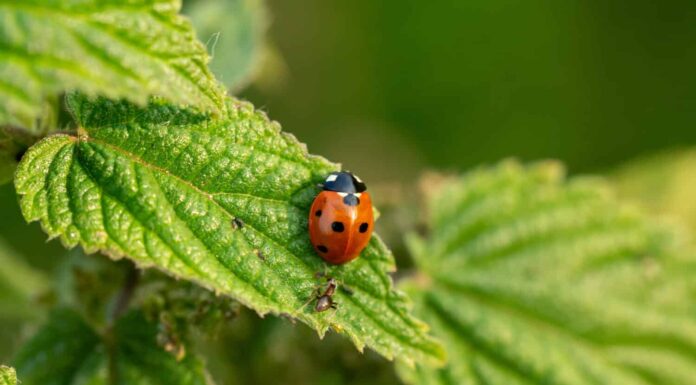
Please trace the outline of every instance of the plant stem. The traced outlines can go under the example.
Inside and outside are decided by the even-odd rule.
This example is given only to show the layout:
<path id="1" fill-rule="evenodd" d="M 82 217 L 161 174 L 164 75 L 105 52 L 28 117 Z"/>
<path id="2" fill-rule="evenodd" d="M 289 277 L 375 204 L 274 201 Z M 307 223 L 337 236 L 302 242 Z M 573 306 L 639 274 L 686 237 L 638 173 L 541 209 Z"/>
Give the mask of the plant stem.
<path id="1" fill-rule="evenodd" d="M 116 299 L 109 318 L 109 323 L 112 324 L 126 311 L 139 280 L 139 271 L 132 262 L 127 262 L 127 269 L 123 285 Z"/>
<path id="2" fill-rule="evenodd" d="M 139 280 L 139 271 L 130 260 L 127 264 L 127 271 L 126 271 L 123 285 L 116 298 L 112 309 L 108 317 L 105 333 L 105 340 L 107 348 L 108 360 L 108 374 L 109 384 L 114 385 L 118 385 L 118 378 L 116 356 L 116 337 L 114 333 L 114 325 L 127 309 Z"/>

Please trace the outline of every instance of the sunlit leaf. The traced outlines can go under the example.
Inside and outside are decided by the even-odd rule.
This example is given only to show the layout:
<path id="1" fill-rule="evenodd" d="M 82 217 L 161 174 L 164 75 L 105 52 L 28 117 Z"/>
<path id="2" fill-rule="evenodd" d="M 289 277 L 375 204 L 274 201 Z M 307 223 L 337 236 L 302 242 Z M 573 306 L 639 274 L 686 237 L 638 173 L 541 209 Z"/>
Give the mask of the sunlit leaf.
<path id="1" fill-rule="evenodd" d="M 143 109 L 128 104 L 103 101 L 92 103 L 75 96 L 70 105 L 81 126 L 79 137 L 59 135 L 45 139 L 29 150 L 20 164 L 15 182 L 23 213 L 28 221 L 38 220 L 50 237 L 58 237 L 69 247 L 80 245 L 90 252 L 100 250 L 114 257 L 128 257 L 143 267 L 156 267 L 176 277 L 188 279 L 217 292 L 227 294 L 261 314 L 270 312 L 299 318 L 322 334 L 330 327 L 350 337 L 360 350 L 365 344 L 388 358 L 435 363 L 443 359 L 442 347 L 425 334 L 425 326 L 408 314 L 406 297 L 394 290 L 388 272 L 394 270 L 393 257 L 376 235 L 357 261 L 330 268 L 314 252 L 307 233 L 307 211 L 317 191 L 316 184 L 339 166 L 307 153 L 306 148 L 249 105 L 231 100 L 225 118 L 217 119 L 157 102 Z M 334 295 L 340 309 L 318 313 L 313 308 L 315 288 L 324 282 L 315 275 L 325 270 L 350 290 L 340 290 Z"/>
<path id="2" fill-rule="evenodd" d="M 14 368 L 2 365 L 0 365 L 0 385 L 17 385 L 17 379 L 16 374 Z"/>
<path id="3" fill-rule="evenodd" d="M 224 106 L 223 92 L 207 67 L 208 56 L 202 44 L 198 42 L 190 23 L 178 14 L 180 2 L 175 0 L 77 0 L 55 1 L 34 0 L 10 1 L 0 1 L 0 122 L 31 128 L 50 98 L 63 91 L 78 89 L 86 93 L 127 99 L 144 105 L 150 95 L 159 95 L 176 104 L 192 105 L 207 111 L 220 111 Z"/>
<path id="4" fill-rule="evenodd" d="M 611 180 L 621 198 L 634 200 L 645 206 L 657 214 L 662 214 L 681 221 L 687 225 L 692 234 L 696 236 L 696 180 L 696 149 L 666 152 L 638 159 L 627 163 L 611 174 Z"/>
<path id="5" fill-rule="evenodd" d="M 696 296 L 696 260 L 693 253 L 674 241 L 668 229 L 658 229 L 638 212 L 619 205 L 600 181 L 578 178 L 566 181 L 558 164 L 546 163 L 527 168 L 509 161 L 493 168 L 485 168 L 443 183 L 428 199 L 430 234 L 425 238 L 411 237 L 410 244 L 422 274 L 407 283 L 417 300 L 417 312 L 431 324 L 434 333 L 444 340 L 451 360 L 443 370 L 400 367 L 401 376 L 411 384 L 564 384 L 613 384 L 632 385 L 655 384 L 690 385 L 696 377 Z"/>

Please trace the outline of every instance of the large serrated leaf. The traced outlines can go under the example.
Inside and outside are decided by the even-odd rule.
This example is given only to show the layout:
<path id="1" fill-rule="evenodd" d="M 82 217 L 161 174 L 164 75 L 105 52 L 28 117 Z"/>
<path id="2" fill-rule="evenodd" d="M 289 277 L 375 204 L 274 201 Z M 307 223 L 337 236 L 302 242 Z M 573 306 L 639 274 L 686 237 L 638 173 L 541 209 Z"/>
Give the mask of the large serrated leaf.
<path id="1" fill-rule="evenodd" d="M 219 112 L 224 106 L 224 94 L 207 67 L 208 57 L 203 46 L 199 43 L 189 22 L 177 14 L 181 1 L 171 0 L 77 0 L 55 1 L 33 0 L 0 0 L 0 119 L 0 124 L 8 123 L 30 128 L 51 96 L 62 91 L 78 89 L 86 93 L 127 99 L 144 105 L 150 95 L 159 95 L 177 104 L 193 105 L 207 111 Z"/>
<path id="2" fill-rule="evenodd" d="M 231 101 L 226 118 L 216 119 L 156 102 L 144 110 L 128 104 L 103 101 L 92 103 L 75 96 L 70 105 L 82 127 L 80 137 L 59 135 L 45 139 L 27 152 L 18 169 L 16 184 L 23 213 L 28 221 L 39 220 L 49 236 L 58 237 L 68 246 L 82 245 L 89 252 L 100 250 L 115 257 L 127 256 L 141 266 L 156 267 L 174 276 L 194 281 L 212 290 L 229 295 L 262 314 L 269 312 L 297 317 L 322 334 L 330 327 L 349 336 L 360 350 L 365 344 L 386 357 L 437 363 L 444 359 L 441 347 L 427 336 L 424 325 L 409 315 L 406 300 L 401 293 L 394 291 L 387 272 L 395 269 L 392 255 L 375 235 L 359 259 L 346 265 L 329 268 L 314 252 L 307 233 L 307 211 L 317 191 L 316 184 L 337 167 L 321 158 L 309 155 L 294 137 L 280 132 L 280 127 L 247 104 Z M 316 273 L 325 270 L 352 291 L 339 290 L 335 297 L 340 304 L 339 310 L 316 313 L 311 304 L 318 283 Z M 234 219 L 240 219 L 245 225 L 239 226 Z"/>
<path id="3" fill-rule="evenodd" d="M 76 313 L 70 310 L 54 311 L 49 321 L 22 349 L 17 356 L 15 364 L 24 385 L 79 385 L 83 384 L 104 385 L 139 385 L 158 384 L 181 385 L 205 385 L 209 383 L 201 361 L 189 352 L 181 361 L 160 347 L 156 342 L 157 325 L 149 321 L 139 312 L 132 312 L 117 321 L 113 327 L 101 332 L 93 329 Z"/>
<path id="4" fill-rule="evenodd" d="M 17 380 L 16 373 L 14 368 L 2 365 L 0 367 L 0 385 L 17 385 Z"/>
<path id="5" fill-rule="evenodd" d="M 444 339 L 450 358 L 450 364 L 442 370 L 400 367 L 402 377 L 412 384 L 545 384 L 560 385 L 613 384 L 632 385 L 655 384 L 690 385 L 696 377 L 696 303 L 694 299 L 696 263 L 694 253 L 675 243 L 666 229 L 657 229 L 637 211 L 619 206 L 598 180 L 580 179 L 565 181 L 560 166 L 547 163 L 526 169 L 509 161 L 494 168 L 483 169 L 445 183 L 428 199 L 430 234 L 426 239 L 412 237 L 410 243 L 422 275 L 407 283 L 417 298 L 417 312 L 431 324 L 434 333 Z"/>

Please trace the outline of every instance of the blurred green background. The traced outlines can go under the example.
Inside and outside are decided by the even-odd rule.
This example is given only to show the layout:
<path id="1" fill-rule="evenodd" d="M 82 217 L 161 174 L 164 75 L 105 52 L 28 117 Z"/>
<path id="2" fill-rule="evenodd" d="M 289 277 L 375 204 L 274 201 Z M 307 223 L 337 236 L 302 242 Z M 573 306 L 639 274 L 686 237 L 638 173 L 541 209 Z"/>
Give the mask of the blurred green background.
<path id="1" fill-rule="evenodd" d="M 460 170 L 513 155 L 524 160 L 555 158 L 564 161 L 572 172 L 598 172 L 637 155 L 696 142 L 696 1 L 615 0 L 595 1 L 514 0 L 418 1 L 409 0 L 299 1 L 268 1 L 271 16 L 270 37 L 284 61 L 285 76 L 280 86 L 272 88 L 256 86 L 242 94 L 309 145 L 311 151 L 341 162 L 370 180 L 381 178 L 405 179 L 425 168 Z"/>

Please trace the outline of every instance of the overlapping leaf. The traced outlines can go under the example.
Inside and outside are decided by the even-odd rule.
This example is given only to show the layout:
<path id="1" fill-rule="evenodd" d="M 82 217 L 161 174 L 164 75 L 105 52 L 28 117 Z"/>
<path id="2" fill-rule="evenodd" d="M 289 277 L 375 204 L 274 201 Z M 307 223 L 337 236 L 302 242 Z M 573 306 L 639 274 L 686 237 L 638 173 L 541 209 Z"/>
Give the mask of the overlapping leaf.
<path id="1" fill-rule="evenodd" d="M 24 385 L 76 385 L 80 384 L 107 385 L 135 385 L 158 384 L 185 385 L 204 385 L 209 383 L 202 362 L 189 352 L 180 362 L 156 343 L 157 325 L 147 321 L 140 312 L 132 312 L 117 321 L 114 326 L 103 331 L 97 331 L 84 322 L 78 314 L 69 310 L 59 310 L 52 315 L 49 322 L 29 341 L 18 354 L 15 364 Z"/>
<path id="2" fill-rule="evenodd" d="M 411 238 L 411 245 L 423 275 L 408 282 L 417 300 L 417 313 L 423 316 L 446 343 L 450 364 L 443 370 L 400 367 L 401 376 L 412 384 L 544 384 L 563 385 L 611 384 L 634 385 L 655 384 L 690 385 L 696 377 L 696 300 L 694 296 L 696 263 L 693 252 L 683 250 L 666 230 L 654 228 L 651 222 L 633 210 L 619 206 L 600 182 L 586 179 L 564 180 L 560 167 L 552 163 L 525 168 L 513 163 L 504 163 L 497 167 L 479 170 L 445 184 L 428 200 L 430 233 L 427 239 Z"/>
<path id="3" fill-rule="evenodd" d="M 238 90 L 247 85 L 253 78 L 258 71 L 266 48 L 265 34 L 267 26 L 267 15 L 262 0 L 187 0 L 184 4 L 183 12 L 190 17 L 193 24 L 201 41 L 206 42 L 211 59 L 210 67 L 213 72 L 229 89 Z"/>
<path id="4" fill-rule="evenodd" d="M 77 89 L 87 93 L 127 99 L 144 104 L 150 95 L 160 95 L 177 104 L 193 105 L 207 111 L 220 111 L 224 106 L 223 92 L 207 68 L 208 57 L 203 46 L 198 41 L 188 21 L 178 15 L 180 1 L 172 0 L 77 0 L 55 1 L 33 0 L 0 0 L 0 124 L 8 123 L 28 128 L 32 128 L 49 98 L 62 91 Z"/>
<path id="5" fill-rule="evenodd" d="M 262 314 L 269 312 L 297 317 L 323 334 L 330 327 L 349 336 L 359 349 L 366 345 L 387 357 L 435 363 L 442 361 L 441 347 L 426 335 L 424 325 L 410 316 L 403 295 L 393 290 L 388 272 L 394 269 L 393 257 L 376 235 L 359 259 L 346 265 L 328 268 L 312 249 L 307 232 L 307 211 L 317 191 L 315 185 L 337 166 L 318 157 L 310 156 L 294 137 L 280 132 L 280 127 L 247 104 L 231 101 L 225 118 L 215 119 L 160 103 L 153 103 L 147 108 L 105 101 L 93 103 L 76 96 L 71 101 L 71 107 L 82 127 L 79 138 L 61 135 L 47 138 L 28 151 L 20 165 L 15 180 L 22 210 L 27 220 L 39 220 L 49 236 L 58 237 L 68 246 L 82 245 L 88 251 L 101 250 L 115 257 L 127 256 L 141 266 L 154 266 L 174 276 L 194 281 L 212 290 L 229 295 Z M 335 297 L 340 306 L 337 311 L 313 312 L 313 292 L 319 282 L 314 274 L 325 270 L 352 290 L 339 290 Z"/>
<path id="6" fill-rule="evenodd" d="M 2 365 L 0 368 L 0 385 L 17 385 L 17 380 L 16 373 L 14 368 Z"/>

